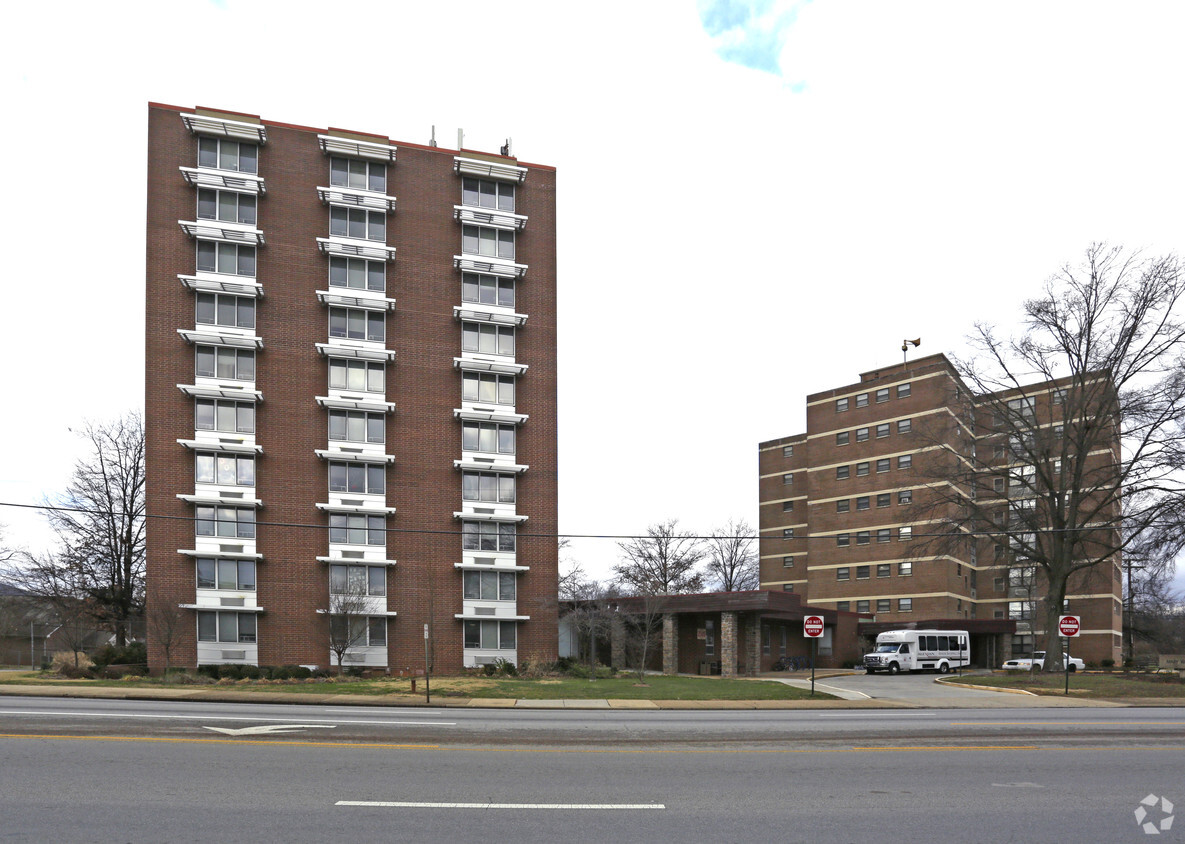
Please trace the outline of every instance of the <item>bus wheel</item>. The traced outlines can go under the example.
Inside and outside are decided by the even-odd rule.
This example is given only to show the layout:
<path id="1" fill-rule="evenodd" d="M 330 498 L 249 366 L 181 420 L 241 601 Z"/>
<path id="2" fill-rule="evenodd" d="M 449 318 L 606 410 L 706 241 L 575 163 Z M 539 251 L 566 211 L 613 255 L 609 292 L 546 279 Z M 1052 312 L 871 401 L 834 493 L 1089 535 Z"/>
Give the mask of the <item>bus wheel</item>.
<path id="1" fill-rule="evenodd" d="M 897 663 L 893 662 L 888 667 L 888 673 L 891 675 L 895 675 L 899 673 L 899 667 Z"/>
<path id="2" fill-rule="evenodd" d="M 940 674 L 947 674 L 949 671 L 949 666 L 947 662 L 943 662 L 939 664 L 938 670 Z"/>

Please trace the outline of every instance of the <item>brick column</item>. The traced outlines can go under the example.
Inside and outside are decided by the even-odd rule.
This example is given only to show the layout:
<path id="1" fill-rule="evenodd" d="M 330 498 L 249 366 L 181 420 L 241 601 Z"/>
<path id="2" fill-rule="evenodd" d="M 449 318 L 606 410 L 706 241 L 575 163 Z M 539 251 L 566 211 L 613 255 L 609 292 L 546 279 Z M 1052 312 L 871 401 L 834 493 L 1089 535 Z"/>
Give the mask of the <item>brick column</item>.
<path id="1" fill-rule="evenodd" d="M 745 643 L 747 664 L 745 673 L 750 676 L 756 676 L 759 672 L 761 661 L 761 619 L 756 613 L 748 615 L 746 619 Z"/>
<path id="2" fill-rule="evenodd" d="M 737 674 L 737 614 L 733 612 L 721 612 L 720 644 L 721 664 L 721 676 L 727 678 L 735 678 Z"/>
<path id="3" fill-rule="evenodd" d="M 669 613 L 663 616 L 663 673 L 667 675 L 673 675 L 678 673 L 678 649 L 679 619 L 677 614 Z"/>

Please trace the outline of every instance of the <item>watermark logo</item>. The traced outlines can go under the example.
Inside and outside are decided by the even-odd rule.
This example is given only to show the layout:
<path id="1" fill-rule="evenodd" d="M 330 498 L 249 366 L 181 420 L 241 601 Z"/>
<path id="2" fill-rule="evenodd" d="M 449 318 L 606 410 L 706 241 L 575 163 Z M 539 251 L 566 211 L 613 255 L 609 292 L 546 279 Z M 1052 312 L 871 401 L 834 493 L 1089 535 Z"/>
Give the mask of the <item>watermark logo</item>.
<path id="1" fill-rule="evenodd" d="M 1174 806 L 1168 799 L 1154 794 L 1149 794 L 1140 803 L 1134 811 L 1135 819 L 1146 835 L 1157 835 L 1171 830 L 1174 818 Z M 1159 816 L 1158 823 L 1153 817 Z M 1159 804 L 1159 810 L 1155 807 Z"/>

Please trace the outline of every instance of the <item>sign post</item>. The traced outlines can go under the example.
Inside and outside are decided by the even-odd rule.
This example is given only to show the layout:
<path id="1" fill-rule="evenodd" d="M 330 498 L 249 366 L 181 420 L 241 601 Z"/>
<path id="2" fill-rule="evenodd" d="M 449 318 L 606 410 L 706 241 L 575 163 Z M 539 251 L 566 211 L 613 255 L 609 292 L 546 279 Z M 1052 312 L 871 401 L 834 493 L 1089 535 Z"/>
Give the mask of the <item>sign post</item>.
<path id="1" fill-rule="evenodd" d="M 824 620 L 821 616 L 813 615 L 808 615 L 803 618 L 804 632 L 804 636 L 812 640 L 811 673 L 811 697 L 815 692 L 815 664 L 817 653 L 817 643 L 819 638 L 823 636 L 825 626 Z"/>
<path id="2" fill-rule="evenodd" d="M 1069 694 L 1069 639 L 1079 637 L 1081 627 L 1081 621 L 1080 616 L 1064 615 L 1059 617 L 1058 628 L 1061 635 L 1065 637 L 1064 656 L 1065 688 L 1065 696 Z"/>
<path id="3" fill-rule="evenodd" d="M 425 622 L 424 627 L 425 655 L 425 677 L 426 703 L 430 705 L 430 673 L 429 650 L 429 625 Z"/>

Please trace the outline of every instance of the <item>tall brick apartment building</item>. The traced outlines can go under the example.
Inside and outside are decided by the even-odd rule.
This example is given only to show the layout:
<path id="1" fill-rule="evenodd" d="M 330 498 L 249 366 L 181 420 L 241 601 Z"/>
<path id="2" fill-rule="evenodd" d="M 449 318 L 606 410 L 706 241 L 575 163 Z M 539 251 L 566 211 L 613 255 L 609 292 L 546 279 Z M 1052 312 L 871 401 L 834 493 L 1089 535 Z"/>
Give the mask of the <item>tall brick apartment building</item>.
<path id="1" fill-rule="evenodd" d="M 863 373 L 855 383 L 807 396 L 807 432 L 759 444 L 761 589 L 793 591 L 811 605 L 874 614 L 876 621 L 861 626 L 864 633 L 910 624 L 968 628 L 973 634 L 973 655 L 980 664 L 998 664 L 1012 655 L 1030 654 L 1044 624 L 1036 602 L 1043 592 L 1040 575 L 1008 541 L 987 534 L 955 541 L 937 539 L 957 502 L 942 461 L 990 465 L 965 487 L 983 503 L 998 502 L 1000 519 L 1026 503 L 1016 492 L 1018 464 L 1003 438 L 990 434 L 991 425 L 973 423 L 986 405 L 1023 407 L 1034 418 L 1034 428 L 1056 429 L 1060 389 L 1055 382 L 1025 386 L 1021 399 L 997 393 L 991 403 L 971 394 L 943 354 Z M 1118 560 L 1097 566 L 1069 581 L 1067 612 L 1082 616 L 1083 633 L 1071 652 L 1088 660 L 1119 659 L 1121 636 L 1121 580 Z"/>
<path id="2" fill-rule="evenodd" d="M 171 664 L 332 665 L 331 636 L 349 636 L 342 664 L 400 672 L 422 670 L 428 624 L 436 670 L 529 656 L 554 659 L 557 646 L 557 525 L 555 169 L 501 155 L 394 142 L 384 136 L 271 122 L 252 115 L 149 104 L 146 417 L 148 474 L 147 584 L 150 625 L 180 629 Z M 163 665 L 162 630 L 149 637 L 151 664 Z"/>

